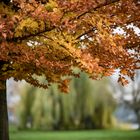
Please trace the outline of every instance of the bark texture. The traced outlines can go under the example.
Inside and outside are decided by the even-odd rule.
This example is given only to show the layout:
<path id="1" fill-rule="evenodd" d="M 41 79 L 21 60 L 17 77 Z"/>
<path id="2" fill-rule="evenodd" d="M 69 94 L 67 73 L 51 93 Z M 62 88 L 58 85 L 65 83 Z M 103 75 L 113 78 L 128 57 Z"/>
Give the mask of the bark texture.
<path id="1" fill-rule="evenodd" d="M 8 124 L 8 119 L 7 104 L 6 89 L 6 81 L 0 81 L 0 83 L 2 86 L 0 89 L 0 140 L 9 140 Z"/>

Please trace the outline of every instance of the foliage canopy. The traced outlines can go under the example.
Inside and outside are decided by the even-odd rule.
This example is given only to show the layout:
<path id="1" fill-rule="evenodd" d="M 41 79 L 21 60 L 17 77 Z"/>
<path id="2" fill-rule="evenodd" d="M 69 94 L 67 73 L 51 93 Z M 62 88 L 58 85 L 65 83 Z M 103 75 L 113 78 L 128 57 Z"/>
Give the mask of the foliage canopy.
<path id="1" fill-rule="evenodd" d="M 134 26 L 140 28 L 140 0 L 64 0 L 13 0 L 10 2 L 4 0 L 0 2 L 0 80 L 5 80 L 13 76 L 17 80 L 24 80 L 36 86 L 47 88 L 50 83 L 57 82 L 63 91 L 67 91 L 67 85 L 71 76 L 79 76 L 73 72 L 73 67 L 78 67 L 89 74 L 91 78 L 98 79 L 102 77 L 111 75 L 115 69 L 119 69 L 120 76 L 118 81 L 122 83 L 123 85 L 127 83 L 126 76 L 127 76 L 133 79 L 136 69 L 139 69 L 139 62 L 140 40 L 139 35 L 134 32 Z M 44 75 L 47 81 L 46 85 L 41 83 L 34 77 Z M 118 28 L 121 28 L 125 34 L 118 34 L 113 31 Z M 133 25 L 133 28 L 128 28 L 128 25 Z"/>

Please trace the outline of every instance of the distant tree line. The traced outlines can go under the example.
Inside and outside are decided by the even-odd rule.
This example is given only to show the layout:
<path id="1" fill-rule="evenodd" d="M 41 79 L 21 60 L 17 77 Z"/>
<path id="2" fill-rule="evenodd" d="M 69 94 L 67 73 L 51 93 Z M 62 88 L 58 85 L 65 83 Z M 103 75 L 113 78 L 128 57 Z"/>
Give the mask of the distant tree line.
<path id="1" fill-rule="evenodd" d="M 109 81 L 105 80 L 97 82 L 90 80 L 86 74 L 82 73 L 80 78 L 74 78 L 70 85 L 70 93 L 66 95 L 64 93 L 58 94 L 60 92 L 55 84 L 53 85 L 46 91 L 42 89 L 37 89 L 28 85 L 25 86 L 22 94 L 21 95 L 21 101 L 18 109 L 19 121 L 19 128 L 22 129 L 30 128 L 37 129 L 51 130 L 55 130 L 86 129 L 97 129 L 110 128 L 114 126 L 114 121 L 113 112 L 115 108 L 115 102 L 107 87 Z"/>

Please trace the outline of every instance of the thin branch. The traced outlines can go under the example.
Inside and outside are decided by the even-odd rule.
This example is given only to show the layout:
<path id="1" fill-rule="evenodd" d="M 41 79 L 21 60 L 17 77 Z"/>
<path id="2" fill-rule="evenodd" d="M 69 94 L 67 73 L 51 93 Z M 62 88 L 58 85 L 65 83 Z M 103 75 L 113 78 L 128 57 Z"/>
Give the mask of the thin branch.
<path id="1" fill-rule="evenodd" d="M 87 35 L 87 34 L 92 32 L 96 30 L 98 28 L 95 27 L 91 27 L 93 28 L 89 29 L 77 37 L 76 39 L 78 39 L 85 35 Z M 126 23 L 121 24 L 123 23 L 115 25 L 113 25 L 109 26 L 112 28 L 116 28 L 114 27 L 120 26 L 125 24 L 126 25 L 130 24 L 134 22 L 140 21 L 140 19 L 136 19 L 138 20 L 132 20 Z"/>
<path id="2" fill-rule="evenodd" d="M 94 8 L 84 12 L 73 19 L 71 20 L 78 19 L 88 13 L 92 13 L 90 12 L 95 11 L 103 7 L 108 5 L 113 4 L 120 1 L 121 0 L 106 0 L 105 2 L 101 4 Z"/>

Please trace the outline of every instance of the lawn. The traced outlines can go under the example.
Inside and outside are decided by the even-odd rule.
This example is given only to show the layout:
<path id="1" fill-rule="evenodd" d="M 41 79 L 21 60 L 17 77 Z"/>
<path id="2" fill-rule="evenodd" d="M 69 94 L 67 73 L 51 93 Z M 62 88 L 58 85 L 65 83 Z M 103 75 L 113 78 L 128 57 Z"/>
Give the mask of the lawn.
<path id="1" fill-rule="evenodd" d="M 10 132 L 10 140 L 140 140 L 140 131 L 120 131 L 110 130 L 112 131 L 107 130 L 103 131 L 98 130 L 94 131 L 72 131 L 48 132 L 30 131 L 14 131 Z"/>

